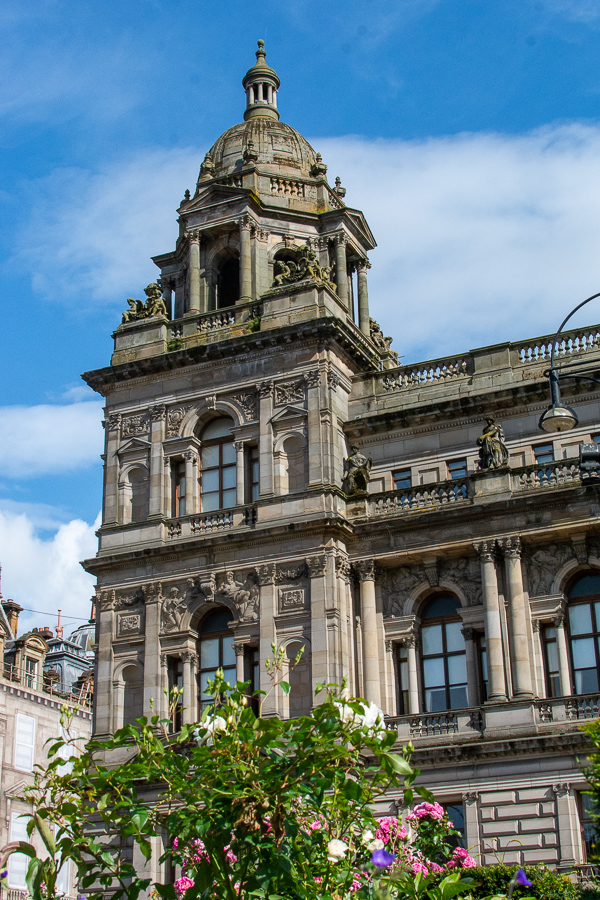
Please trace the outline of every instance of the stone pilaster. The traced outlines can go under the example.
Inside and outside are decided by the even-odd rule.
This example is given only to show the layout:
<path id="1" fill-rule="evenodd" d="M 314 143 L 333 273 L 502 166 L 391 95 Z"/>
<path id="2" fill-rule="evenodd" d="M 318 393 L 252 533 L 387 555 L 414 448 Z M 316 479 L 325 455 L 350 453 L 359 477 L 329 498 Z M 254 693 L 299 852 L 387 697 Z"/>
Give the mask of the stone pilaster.
<path id="1" fill-rule="evenodd" d="M 238 506 L 244 505 L 245 501 L 245 476 L 244 453 L 244 441 L 234 441 L 234 448 L 236 452 L 236 502 Z"/>
<path id="2" fill-rule="evenodd" d="M 271 424 L 271 419 L 273 415 L 273 381 L 266 381 L 259 384 L 260 423 L 261 423 L 259 443 L 259 464 L 260 498 L 273 496 L 274 490 L 273 432 Z"/>
<path id="3" fill-rule="evenodd" d="M 514 695 L 516 699 L 525 699 L 532 698 L 533 694 L 529 650 L 531 643 L 527 618 L 521 566 L 521 546 L 519 537 L 514 536 L 500 540 L 499 545 L 504 556 L 508 594 L 511 651 L 510 656 L 512 664 Z"/>
<path id="4" fill-rule="evenodd" d="M 357 268 L 358 294 L 358 311 L 359 327 L 362 333 L 370 337 L 369 305 L 368 298 L 367 270 L 370 266 L 368 260 L 361 260 L 358 264 Z"/>
<path id="5" fill-rule="evenodd" d="M 500 608 L 495 560 L 495 541 L 488 541 L 473 545 L 480 556 L 482 578 L 488 678 L 488 702 L 499 702 L 507 700 Z"/>
<path id="6" fill-rule="evenodd" d="M 380 706 L 381 702 L 379 657 L 375 586 L 375 566 L 372 560 L 359 561 L 355 566 L 360 580 L 361 614 L 363 645 L 363 670 L 364 696 L 366 700 Z"/>
<path id="7" fill-rule="evenodd" d="M 327 640 L 328 634 L 326 611 L 326 593 L 325 586 L 326 564 L 327 560 L 324 554 L 309 557 L 306 561 L 310 577 L 311 642 L 311 658 L 312 692 L 313 698 L 317 682 L 327 682 L 329 673 Z"/>
<path id="8" fill-rule="evenodd" d="M 144 691 L 143 714 L 150 718 L 153 706 L 155 713 L 159 713 L 163 686 L 161 674 L 160 645 L 160 617 L 162 602 L 162 597 L 159 586 L 152 585 L 146 590 L 145 617 L 144 672 Z"/>
<path id="9" fill-rule="evenodd" d="M 165 472 L 163 462 L 163 443 L 165 436 L 166 407 L 162 405 L 157 405 L 150 408 L 151 425 L 150 432 L 151 447 L 150 454 L 149 510 L 149 518 L 162 516 L 164 512 L 164 497 L 165 491 L 164 482 Z"/>
<path id="10" fill-rule="evenodd" d="M 277 645 L 277 637 L 275 621 L 276 609 L 276 594 L 275 577 L 276 569 L 274 563 L 268 563 L 256 567 L 260 585 L 260 646 L 259 657 L 261 662 L 260 671 L 260 689 L 267 693 L 271 690 L 272 682 L 265 670 L 264 661 L 269 657 L 273 657 L 272 645 Z M 278 714 L 278 692 L 273 691 L 263 700 L 263 714 L 268 715 Z"/>
<path id="11" fill-rule="evenodd" d="M 476 645 L 476 633 L 474 629 L 470 627 L 463 627 L 462 632 L 465 642 L 468 689 L 468 705 L 471 707 L 478 706 L 480 702 L 479 689 L 477 674 Z"/>
<path id="12" fill-rule="evenodd" d="M 105 452 L 104 473 L 105 471 L 103 525 L 112 525 L 119 523 L 119 493 L 118 489 L 119 467 L 117 452 L 120 440 L 121 415 L 117 413 L 108 414 L 104 422 L 105 432 Z"/>
<path id="13" fill-rule="evenodd" d="M 408 687 L 409 699 L 409 714 L 414 715 L 419 714 L 421 710 L 420 694 L 419 687 L 417 657 L 417 638 L 415 634 L 410 634 L 402 638 L 401 643 L 407 650 Z"/>
<path id="14" fill-rule="evenodd" d="M 565 629 L 565 614 L 562 612 L 554 618 L 554 626 L 556 630 L 557 651 L 558 657 L 560 683 L 561 693 L 562 696 L 569 696 L 573 693 L 572 688 L 569 662 L 567 646 L 567 639 Z"/>
<path id="15" fill-rule="evenodd" d="M 188 234 L 189 246 L 189 302 L 188 315 L 197 315 L 200 311 L 200 234 L 196 231 Z"/>
<path id="16" fill-rule="evenodd" d="M 113 704 L 113 696 L 110 687 L 113 683 L 113 668 L 114 664 L 112 648 L 112 642 L 114 634 L 114 592 L 104 592 L 99 594 L 96 608 L 98 619 L 97 631 L 98 637 L 98 647 L 96 655 L 96 675 L 97 683 L 105 686 L 105 690 L 95 692 L 94 702 L 95 706 L 94 729 L 94 735 L 107 735 L 113 733 L 113 722 L 112 718 Z"/>
<path id="17" fill-rule="evenodd" d="M 191 724 L 198 720 L 197 702 L 195 686 L 196 682 L 195 676 L 197 660 L 196 654 L 187 650 L 180 653 L 183 665 L 183 724 Z"/>

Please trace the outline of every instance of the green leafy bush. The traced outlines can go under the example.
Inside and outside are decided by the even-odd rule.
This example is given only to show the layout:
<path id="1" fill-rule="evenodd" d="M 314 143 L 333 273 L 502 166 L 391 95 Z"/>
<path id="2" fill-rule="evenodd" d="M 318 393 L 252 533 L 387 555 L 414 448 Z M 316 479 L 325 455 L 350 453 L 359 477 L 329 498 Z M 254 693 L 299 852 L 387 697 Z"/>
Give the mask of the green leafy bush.
<path id="1" fill-rule="evenodd" d="M 468 873 L 475 883 L 471 891 L 473 900 L 480 900 L 496 895 L 506 894 L 509 883 L 519 868 L 523 868 L 528 878 L 532 883 L 532 888 L 517 887 L 513 895 L 514 900 L 519 900 L 519 897 L 533 897 L 537 900 L 581 900 L 581 891 L 579 885 L 573 883 L 568 876 L 556 872 L 542 865 L 525 866 L 497 864 L 489 866 L 481 866 L 470 869 Z"/>

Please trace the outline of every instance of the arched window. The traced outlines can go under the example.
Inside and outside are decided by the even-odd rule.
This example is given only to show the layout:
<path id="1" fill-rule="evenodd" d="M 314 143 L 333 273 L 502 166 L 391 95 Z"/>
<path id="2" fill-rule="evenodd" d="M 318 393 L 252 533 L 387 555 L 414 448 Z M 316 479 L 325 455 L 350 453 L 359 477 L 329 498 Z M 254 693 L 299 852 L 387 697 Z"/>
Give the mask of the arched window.
<path id="1" fill-rule="evenodd" d="M 457 598 L 449 594 L 440 594 L 427 601 L 421 613 L 422 668 L 425 712 L 432 712 L 467 707 L 467 679 L 465 642 L 462 633 L 463 624 L 458 614 L 460 604 Z"/>
<path id="2" fill-rule="evenodd" d="M 239 257 L 230 256 L 223 261 L 218 269 L 216 289 L 217 309 L 233 306 L 240 299 L 240 290 Z"/>
<path id="3" fill-rule="evenodd" d="M 201 432 L 201 472 L 200 477 L 201 511 L 206 512 L 236 506 L 236 456 L 231 429 L 234 424 L 232 418 L 222 417 L 210 422 Z"/>
<path id="4" fill-rule="evenodd" d="M 293 435 L 283 441 L 283 449 L 285 457 L 284 491 L 291 492 L 304 490 L 306 486 L 305 446 L 301 438 Z"/>
<path id="5" fill-rule="evenodd" d="M 123 725 L 134 724 L 136 719 L 142 716 L 143 712 L 143 676 L 141 671 L 136 665 L 130 665 L 123 668 L 122 677 L 124 683 L 123 698 Z"/>
<path id="6" fill-rule="evenodd" d="M 600 684 L 600 572 L 596 571 L 579 575 L 571 584 L 567 592 L 568 604 L 568 614 L 571 656 L 573 668 L 575 693 L 582 694 L 598 691 Z"/>
<path id="7" fill-rule="evenodd" d="M 131 491 L 130 502 L 130 516 L 129 521 L 134 522 L 144 521 L 148 516 L 148 486 L 147 473 L 142 468 L 134 468 L 129 472 L 128 479 Z"/>
<path id="8" fill-rule="evenodd" d="M 208 681 L 214 679 L 217 670 L 220 666 L 224 670 L 225 680 L 233 687 L 236 682 L 236 659 L 233 646 L 233 634 L 229 627 L 233 617 L 232 613 L 225 607 L 218 607 L 209 613 L 202 621 L 200 626 L 199 647 L 199 698 L 201 709 L 214 702 L 207 690 Z"/>

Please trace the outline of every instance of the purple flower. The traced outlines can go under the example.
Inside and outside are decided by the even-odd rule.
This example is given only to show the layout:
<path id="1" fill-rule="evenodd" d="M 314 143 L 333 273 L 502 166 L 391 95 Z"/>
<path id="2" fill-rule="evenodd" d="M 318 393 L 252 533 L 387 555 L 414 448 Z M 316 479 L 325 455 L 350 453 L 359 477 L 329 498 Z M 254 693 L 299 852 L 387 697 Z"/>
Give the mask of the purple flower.
<path id="1" fill-rule="evenodd" d="M 8 874 L 8 870 L 3 870 L 0 874 L 0 878 L 6 878 Z"/>
<path id="2" fill-rule="evenodd" d="M 525 872 L 521 867 L 516 873 L 514 877 L 517 883 L 522 886 L 527 887 L 531 887 L 532 883 L 527 877 Z"/>
<path id="3" fill-rule="evenodd" d="M 396 857 L 396 854 L 390 853 L 383 849 L 373 851 L 371 858 L 371 862 L 379 869 L 384 869 L 390 866 L 394 861 Z"/>

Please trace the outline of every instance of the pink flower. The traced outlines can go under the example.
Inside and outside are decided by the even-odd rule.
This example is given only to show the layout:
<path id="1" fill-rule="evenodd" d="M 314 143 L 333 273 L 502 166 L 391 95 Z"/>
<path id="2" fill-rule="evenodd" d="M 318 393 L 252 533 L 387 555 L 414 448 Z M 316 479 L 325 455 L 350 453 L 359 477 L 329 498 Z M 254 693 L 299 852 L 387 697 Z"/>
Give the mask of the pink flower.
<path id="1" fill-rule="evenodd" d="M 194 886 L 194 881 L 186 876 L 184 876 L 179 879 L 175 881 L 174 888 L 177 895 L 181 898 L 185 893 L 188 889 Z"/>
<path id="2" fill-rule="evenodd" d="M 173 841 L 173 848 L 175 848 L 175 850 L 178 846 L 178 839 L 176 836 Z"/>
<path id="3" fill-rule="evenodd" d="M 425 876 L 429 874 L 427 867 L 423 863 L 417 862 L 413 862 L 411 866 L 412 870 L 415 875 L 419 872 L 422 872 Z"/>
<path id="4" fill-rule="evenodd" d="M 388 843 L 396 838 L 403 840 L 407 838 L 407 832 L 405 827 L 399 821 L 396 817 L 383 817 L 378 820 L 378 827 L 376 833 L 376 839 L 383 841 L 384 845 Z"/>
<path id="5" fill-rule="evenodd" d="M 443 867 L 434 862 L 430 861 L 429 866 L 431 871 L 436 873 L 441 872 L 443 871 Z"/>
<path id="6" fill-rule="evenodd" d="M 438 820 L 443 818 L 445 814 L 443 807 L 438 803 L 431 804 L 427 802 L 423 802 L 413 809 L 413 814 L 420 819 L 427 817 Z"/>
<path id="7" fill-rule="evenodd" d="M 476 861 L 471 857 L 466 849 L 459 847 L 454 849 L 453 858 L 464 868 L 469 868 L 476 867 Z"/>

